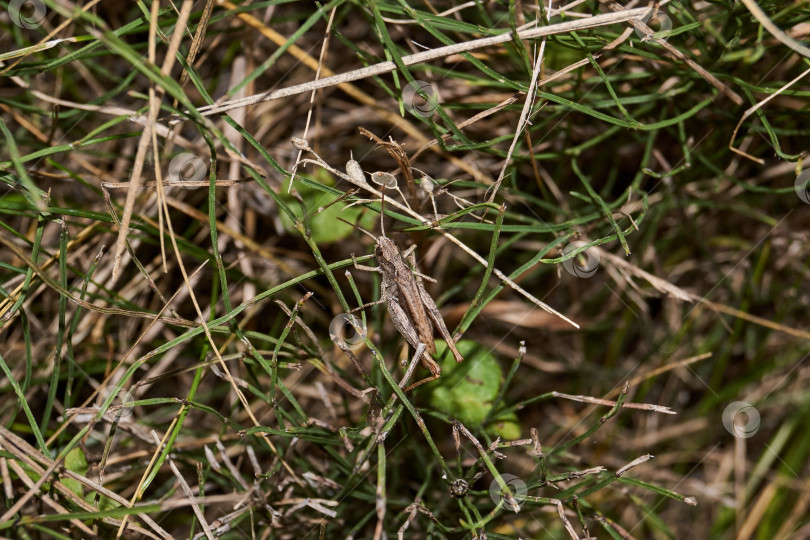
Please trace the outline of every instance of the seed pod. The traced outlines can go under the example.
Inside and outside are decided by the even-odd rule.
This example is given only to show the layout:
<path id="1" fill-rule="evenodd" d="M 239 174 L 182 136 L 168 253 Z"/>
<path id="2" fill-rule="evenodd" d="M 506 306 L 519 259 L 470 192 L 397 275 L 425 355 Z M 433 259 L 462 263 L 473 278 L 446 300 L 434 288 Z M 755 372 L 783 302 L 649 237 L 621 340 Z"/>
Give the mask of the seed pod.
<path id="1" fill-rule="evenodd" d="M 365 184 L 366 183 L 365 176 L 360 165 L 356 160 L 350 159 L 346 165 L 346 171 L 347 175 L 357 182 Z"/>
<path id="2" fill-rule="evenodd" d="M 291 137 L 291 142 L 295 148 L 304 151 L 311 150 L 307 140 L 303 138 L 299 137 Z"/>
<path id="3" fill-rule="evenodd" d="M 433 194 L 435 182 L 431 177 L 423 173 L 420 183 L 421 188 L 428 194 L 431 195 Z"/>
<path id="4" fill-rule="evenodd" d="M 395 177 L 389 173 L 379 171 L 372 173 L 371 177 L 372 181 L 378 185 L 391 189 L 397 188 L 397 181 Z"/>

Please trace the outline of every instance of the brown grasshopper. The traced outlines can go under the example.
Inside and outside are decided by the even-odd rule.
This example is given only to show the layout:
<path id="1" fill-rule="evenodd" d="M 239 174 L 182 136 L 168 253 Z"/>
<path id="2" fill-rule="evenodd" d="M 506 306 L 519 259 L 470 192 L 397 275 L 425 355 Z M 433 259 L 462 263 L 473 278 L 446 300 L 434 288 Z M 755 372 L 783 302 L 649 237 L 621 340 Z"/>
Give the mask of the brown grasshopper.
<path id="1" fill-rule="evenodd" d="M 432 372 L 430 376 L 405 388 L 405 392 L 441 376 L 441 367 L 430 355 L 436 353 L 433 335 L 434 326 L 446 342 L 457 362 L 461 362 L 463 358 L 455 344 L 434 301 L 415 277 L 414 272 L 406 263 L 404 258 L 412 254 L 416 246 L 412 246 L 402 254 L 393 240 L 386 237 L 381 217 L 381 235 L 377 238 L 366 231 L 362 231 L 375 239 L 375 257 L 379 266 L 373 267 L 358 264 L 353 254 L 354 265 L 357 269 L 381 273 L 382 278 L 381 297 L 379 301 L 363 305 L 353 311 L 381 303 L 386 303 L 389 314 L 395 327 L 411 346 L 418 350 L 421 343 L 425 348 L 420 363 Z"/>

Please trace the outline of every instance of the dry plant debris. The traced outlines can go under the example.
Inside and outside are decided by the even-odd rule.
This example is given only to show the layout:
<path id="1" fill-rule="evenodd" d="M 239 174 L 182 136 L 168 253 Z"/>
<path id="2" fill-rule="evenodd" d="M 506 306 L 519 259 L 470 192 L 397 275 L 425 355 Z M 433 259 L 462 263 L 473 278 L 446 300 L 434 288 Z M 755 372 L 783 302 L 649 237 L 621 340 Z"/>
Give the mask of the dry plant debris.
<path id="1" fill-rule="evenodd" d="M 0 4 L 0 446 L 0 536 L 20 538 L 574 538 L 805 538 L 810 536 L 810 393 L 810 293 L 807 288 L 810 193 L 808 98 L 810 10 L 806 2 L 628 2 L 577 0 L 566 4 L 518 2 L 305 2 L 9 0 Z M 375 300 L 408 279 L 430 299 L 435 342 L 424 343 L 431 325 L 392 319 Z M 372 264 L 381 232 L 409 256 L 382 280 L 353 266 Z M 428 371 L 440 376 L 413 388 Z"/>

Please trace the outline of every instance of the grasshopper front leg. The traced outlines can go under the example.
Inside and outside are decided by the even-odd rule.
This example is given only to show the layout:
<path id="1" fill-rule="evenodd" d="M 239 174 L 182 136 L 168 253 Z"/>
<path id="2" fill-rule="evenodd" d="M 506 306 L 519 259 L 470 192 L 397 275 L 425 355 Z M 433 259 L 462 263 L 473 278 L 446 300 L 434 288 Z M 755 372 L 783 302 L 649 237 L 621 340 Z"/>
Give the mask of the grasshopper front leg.
<path id="1" fill-rule="evenodd" d="M 363 309 L 384 303 L 388 302 L 384 294 L 383 294 L 380 300 L 367 303 L 360 306 L 349 311 L 349 314 L 352 314 Z M 380 273 L 382 272 L 379 268 L 362 265 L 358 263 L 355 257 L 354 253 L 351 254 L 355 269 Z"/>
<path id="2" fill-rule="evenodd" d="M 359 270 L 367 271 L 371 272 L 382 273 L 381 269 L 377 267 L 373 267 L 359 264 L 356 259 L 356 258 L 353 252 L 351 255 L 353 262 L 355 268 Z"/>

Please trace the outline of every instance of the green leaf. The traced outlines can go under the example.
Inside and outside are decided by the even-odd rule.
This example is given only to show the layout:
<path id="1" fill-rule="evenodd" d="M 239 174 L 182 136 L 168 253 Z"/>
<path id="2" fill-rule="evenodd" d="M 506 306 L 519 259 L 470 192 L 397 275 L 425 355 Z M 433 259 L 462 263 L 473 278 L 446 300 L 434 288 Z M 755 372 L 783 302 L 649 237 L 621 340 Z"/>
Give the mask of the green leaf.
<path id="1" fill-rule="evenodd" d="M 464 358 L 464 362 L 456 363 L 451 354 L 445 354 L 448 348 L 445 342 L 437 340 L 435 343 L 442 372 L 441 377 L 434 383 L 430 385 L 432 392 L 430 396 L 431 405 L 438 410 L 461 421 L 468 427 L 480 427 L 487 416 L 497 395 L 503 380 L 502 370 L 498 362 L 488 350 L 471 341 L 463 340 L 455 344 Z"/>
<path id="2" fill-rule="evenodd" d="M 85 456 L 81 448 L 75 447 L 69 452 L 65 458 L 65 466 L 68 470 L 73 472 L 82 476 L 86 475 L 88 468 L 88 464 Z M 81 497 L 83 494 L 83 486 L 77 479 L 66 477 L 61 480 L 66 487 Z"/>
<path id="3" fill-rule="evenodd" d="M 351 223 L 357 223 L 361 226 L 373 232 L 378 221 L 376 215 L 358 206 L 347 207 L 347 203 L 340 202 L 327 207 L 337 196 L 323 193 L 300 182 L 295 182 L 294 188 L 304 201 L 310 215 L 309 224 L 311 230 L 312 238 L 315 243 L 331 243 L 348 237 L 353 234 L 354 230 L 352 226 L 337 219 L 339 217 Z M 334 178 L 327 172 L 319 169 L 312 175 L 323 185 L 330 186 L 334 184 Z M 282 199 L 290 203 L 290 209 L 298 218 L 302 218 L 303 214 L 300 204 L 295 204 L 295 200 L 292 196 L 282 195 Z M 289 232 L 294 232 L 296 228 L 289 216 L 281 213 L 281 219 L 284 226 Z M 282 187 L 282 192 L 286 193 L 289 181 L 288 179 Z M 326 207 L 323 211 L 317 212 L 322 207 Z"/>
<path id="4" fill-rule="evenodd" d="M 85 501 L 93 505 L 97 504 L 97 508 L 101 511 L 111 510 L 122 505 L 120 503 L 110 498 L 105 495 L 101 495 L 96 504 L 96 499 L 97 493 L 93 491 L 89 491 L 84 497 Z"/>
<path id="5" fill-rule="evenodd" d="M 489 423 L 486 427 L 486 431 L 491 434 L 500 437 L 504 440 L 513 440 L 521 438 L 521 430 L 517 414 L 513 411 L 498 416 Z"/>
<path id="6" fill-rule="evenodd" d="M 88 464 L 85 456 L 82 450 L 78 447 L 71 450 L 67 455 L 65 459 L 65 467 L 69 470 L 83 476 L 88 472 Z"/>
<path id="7" fill-rule="evenodd" d="M 337 203 L 311 217 L 310 224 L 313 241 L 317 243 L 331 243 L 345 238 L 353 234 L 354 230 L 352 226 L 337 219 L 339 217 L 351 223 L 357 222 L 361 216 L 362 208 L 355 207 L 345 208 L 345 204 Z M 371 229 L 375 223 L 374 216 L 366 212 L 362 217 L 360 225 L 367 229 Z M 296 230 L 291 221 L 284 214 L 280 214 L 285 228 L 290 231 Z M 291 206 L 294 213 L 300 217 L 300 206 Z"/>
<path id="8" fill-rule="evenodd" d="M 76 495 L 81 496 L 83 495 L 83 488 L 81 483 L 77 479 L 66 477 L 61 479 L 62 484 L 76 494 Z"/>

